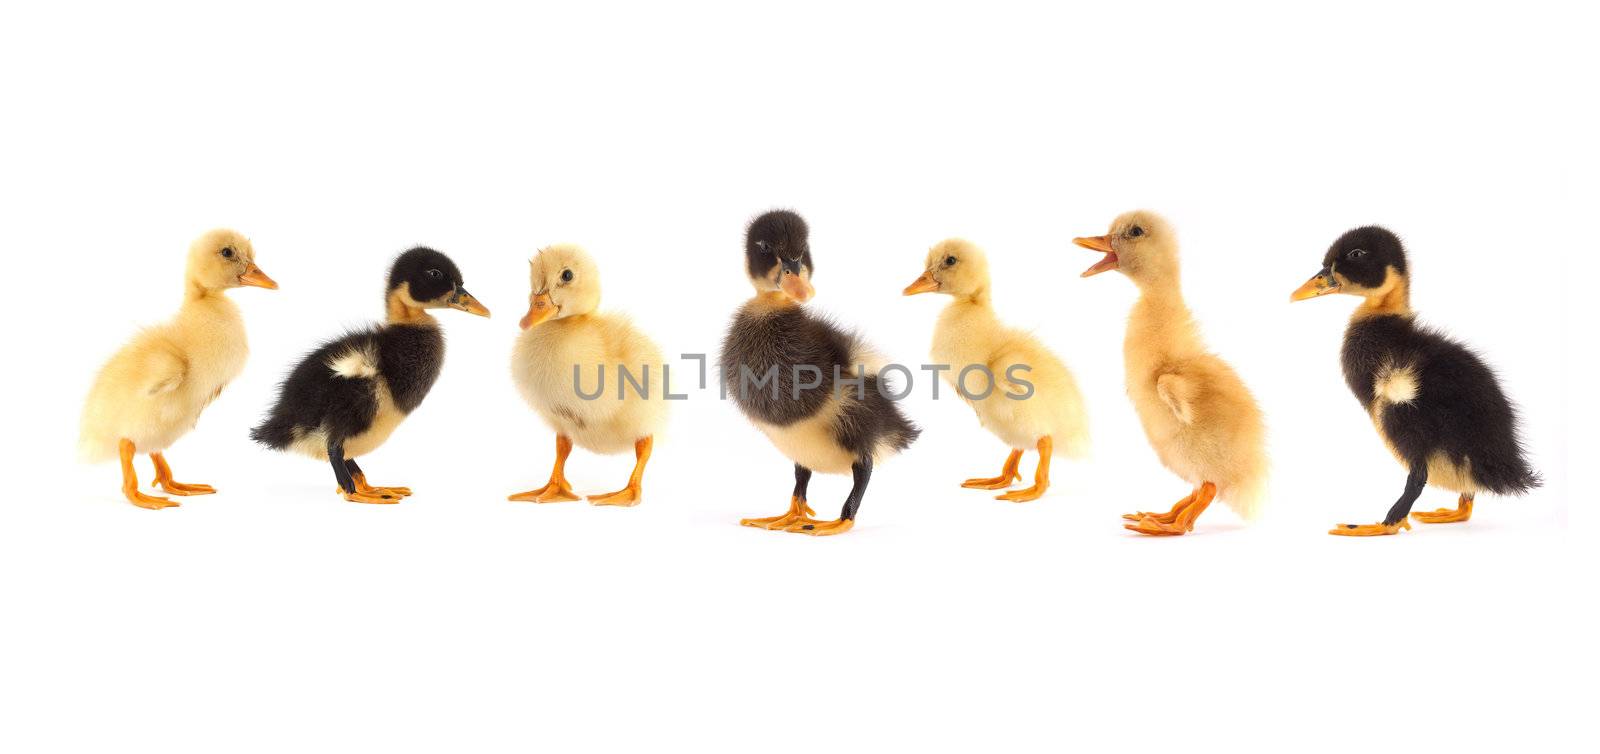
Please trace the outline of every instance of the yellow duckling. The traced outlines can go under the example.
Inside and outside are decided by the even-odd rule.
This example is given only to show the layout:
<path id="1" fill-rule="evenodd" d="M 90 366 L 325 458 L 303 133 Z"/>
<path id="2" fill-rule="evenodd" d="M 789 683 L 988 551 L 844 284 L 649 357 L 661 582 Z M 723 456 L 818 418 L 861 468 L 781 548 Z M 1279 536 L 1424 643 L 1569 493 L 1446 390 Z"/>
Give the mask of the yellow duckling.
<path id="1" fill-rule="evenodd" d="M 183 304 L 173 321 L 142 331 L 111 357 L 100 370 L 87 397 L 81 419 L 80 447 L 85 460 L 97 462 L 120 456 L 123 494 L 132 504 L 152 510 L 178 506 L 172 499 L 140 493 L 132 462 L 135 452 L 147 452 L 155 467 L 155 484 L 169 494 L 183 496 L 215 493 L 210 485 L 177 483 L 162 452 L 197 424 L 200 413 L 243 368 L 248 350 L 244 324 L 238 307 L 223 294 L 227 289 L 249 285 L 276 290 L 277 284 L 255 265 L 252 242 L 233 230 L 217 229 L 203 235 L 191 244 L 188 255 Z"/>
<path id="2" fill-rule="evenodd" d="M 1068 458 L 1085 456 L 1089 443 L 1086 413 L 1076 382 L 1067 367 L 1032 334 L 1003 324 L 995 314 L 991 301 L 990 278 L 986 256 L 978 246 L 961 239 L 948 239 L 929 249 L 923 274 L 903 291 L 905 296 L 937 291 L 954 297 L 941 314 L 934 333 L 931 355 L 932 363 L 950 367 L 940 374 L 974 409 L 983 425 L 1012 448 L 999 477 L 968 479 L 962 487 L 991 490 L 1004 489 L 1022 478 L 1018 466 L 1025 449 L 1037 447 L 1040 457 L 1032 487 L 1000 494 L 996 499 L 1020 502 L 1035 500 L 1047 491 L 1052 453 L 1057 441 Z"/>
<path id="3" fill-rule="evenodd" d="M 592 504 L 634 506 L 642 498 L 642 478 L 657 433 L 666 422 L 664 361 L 658 347 L 623 315 L 597 312 L 601 294 L 598 269 L 588 254 L 577 245 L 557 245 L 542 249 L 531 261 L 530 309 L 520 323 L 523 330 L 514 349 L 513 376 L 525 400 L 557 434 L 555 463 L 547 486 L 509 496 L 510 500 L 542 503 L 578 500 L 564 476 L 564 464 L 574 444 L 596 453 L 615 454 L 633 448 L 637 460 L 626 487 L 616 492 L 588 497 Z"/>
<path id="4" fill-rule="evenodd" d="M 1263 417 L 1250 391 L 1231 367 L 1207 349 L 1181 291 L 1177 239 L 1167 221 L 1152 212 L 1134 211 L 1116 217 L 1107 235 L 1074 239 L 1075 244 L 1107 254 L 1082 274 L 1086 277 L 1117 269 L 1137 285 L 1141 294 L 1129 317 L 1125 341 L 1126 387 L 1148 438 L 1164 466 L 1195 486 L 1195 490 L 1164 514 L 1141 513 L 1124 515 L 1129 530 L 1152 535 L 1180 535 L 1192 530 L 1195 521 L 1215 497 L 1220 497 L 1247 521 L 1255 516 L 1262 500 L 1268 468 Z"/>

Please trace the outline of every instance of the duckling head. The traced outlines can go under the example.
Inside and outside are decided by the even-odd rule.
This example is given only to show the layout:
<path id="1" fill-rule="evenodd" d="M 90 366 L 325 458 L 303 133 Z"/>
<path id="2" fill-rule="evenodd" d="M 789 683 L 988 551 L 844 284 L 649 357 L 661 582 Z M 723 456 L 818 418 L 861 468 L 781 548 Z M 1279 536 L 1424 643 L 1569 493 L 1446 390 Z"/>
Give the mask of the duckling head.
<path id="1" fill-rule="evenodd" d="M 747 273 L 754 287 L 761 292 L 779 292 L 796 303 L 806 303 L 815 293 L 810 280 L 813 268 L 808 239 L 809 232 L 806 222 L 796 213 L 786 210 L 775 210 L 764 213 L 752 221 L 747 229 L 745 243 Z"/>
<path id="2" fill-rule="evenodd" d="M 1120 215 L 1113 221 L 1107 235 L 1075 238 L 1074 243 L 1088 249 L 1103 252 L 1106 256 L 1084 271 L 1081 276 L 1087 277 L 1111 270 L 1117 270 L 1141 287 L 1176 282 L 1179 268 L 1177 239 L 1174 231 L 1164 218 L 1153 212 L 1145 210 L 1135 210 Z"/>
<path id="3" fill-rule="evenodd" d="M 451 308 L 488 318 L 491 312 L 464 288 L 462 275 L 455 263 L 445 254 L 427 247 L 416 247 L 401 254 L 392 265 L 388 280 L 388 293 L 391 311 L 413 312 L 428 309 Z"/>
<path id="4" fill-rule="evenodd" d="M 601 293 L 598 269 L 592 259 L 579 245 L 552 245 L 540 250 L 530 261 L 530 303 L 528 312 L 519 323 L 523 330 L 547 321 L 592 313 L 599 307 Z"/>
<path id="5" fill-rule="evenodd" d="M 1382 299 L 1405 289 L 1407 278 L 1407 260 L 1402 241 L 1392 232 L 1380 226 L 1366 226 L 1353 229 L 1341 235 L 1326 252 L 1321 270 L 1291 294 L 1291 301 L 1299 301 L 1334 293 L 1352 294 L 1371 299 Z"/>
<path id="6" fill-rule="evenodd" d="M 191 243 L 187 263 L 187 277 L 192 287 L 205 292 L 248 286 L 277 289 L 278 285 L 255 264 L 253 246 L 248 238 L 235 231 L 227 229 L 216 229 L 206 233 Z"/>
<path id="7" fill-rule="evenodd" d="M 963 239 L 953 238 L 942 241 L 930 248 L 925 261 L 925 272 L 904 290 L 906 296 L 929 292 L 944 293 L 963 300 L 986 300 L 989 290 L 990 280 L 986 255 L 977 245 Z"/>

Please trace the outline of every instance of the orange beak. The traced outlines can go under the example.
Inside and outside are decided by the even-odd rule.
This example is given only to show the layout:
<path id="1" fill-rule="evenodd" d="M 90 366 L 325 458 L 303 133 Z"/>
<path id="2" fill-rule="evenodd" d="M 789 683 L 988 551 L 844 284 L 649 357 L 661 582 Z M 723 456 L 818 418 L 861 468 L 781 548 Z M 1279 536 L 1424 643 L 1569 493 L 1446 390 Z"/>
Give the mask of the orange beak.
<path id="1" fill-rule="evenodd" d="M 239 283 L 244 286 L 250 286 L 276 290 L 280 286 L 268 276 L 257 266 L 252 262 L 246 272 L 239 277 Z"/>
<path id="2" fill-rule="evenodd" d="M 530 306 L 526 314 L 519 322 L 520 328 L 526 330 L 552 318 L 558 311 L 558 307 L 554 304 L 549 292 L 534 295 L 530 297 Z"/>
<path id="3" fill-rule="evenodd" d="M 1077 245 L 1089 249 L 1106 253 L 1105 257 L 1081 273 L 1081 277 L 1089 277 L 1104 272 L 1118 269 L 1118 257 L 1111 244 L 1110 236 L 1099 236 L 1097 237 L 1078 237 L 1072 241 Z"/>
<path id="4" fill-rule="evenodd" d="M 804 303 L 814 296 L 814 288 L 803 275 L 784 272 L 779 285 L 781 291 L 792 299 L 799 303 Z"/>
<path id="5" fill-rule="evenodd" d="M 1319 272 L 1291 294 L 1291 302 L 1304 300 L 1338 292 L 1341 286 L 1331 274 Z"/>
<path id="6" fill-rule="evenodd" d="M 903 295 L 907 296 L 930 292 L 936 292 L 939 288 L 939 284 L 934 278 L 931 271 L 924 273 L 911 284 L 903 290 Z"/>
<path id="7" fill-rule="evenodd" d="M 447 304 L 450 308 L 459 310 L 482 317 L 490 317 L 490 311 L 471 294 L 463 288 L 458 290 L 456 296 Z"/>

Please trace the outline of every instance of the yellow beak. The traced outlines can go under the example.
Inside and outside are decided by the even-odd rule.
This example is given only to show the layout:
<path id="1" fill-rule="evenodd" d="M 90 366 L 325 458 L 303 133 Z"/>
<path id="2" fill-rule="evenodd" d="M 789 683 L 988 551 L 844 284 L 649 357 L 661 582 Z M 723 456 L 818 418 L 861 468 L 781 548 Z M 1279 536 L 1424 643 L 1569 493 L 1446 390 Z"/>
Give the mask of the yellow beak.
<path id="1" fill-rule="evenodd" d="M 934 278 L 931 271 L 924 273 L 911 284 L 903 290 L 903 295 L 909 296 L 922 293 L 935 292 L 939 290 L 939 284 Z"/>

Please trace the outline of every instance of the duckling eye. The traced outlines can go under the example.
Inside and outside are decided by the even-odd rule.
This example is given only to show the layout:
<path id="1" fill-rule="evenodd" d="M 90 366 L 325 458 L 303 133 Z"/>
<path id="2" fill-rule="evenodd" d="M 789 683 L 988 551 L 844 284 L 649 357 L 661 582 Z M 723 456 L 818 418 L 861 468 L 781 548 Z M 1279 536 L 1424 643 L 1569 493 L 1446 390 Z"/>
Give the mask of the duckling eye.
<path id="1" fill-rule="evenodd" d="M 1368 253 L 1362 249 L 1354 249 L 1347 253 L 1347 258 L 1352 259 L 1359 259 Z"/>
<path id="2" fill-rule="evenodd" d="M 442 272 L 437 269 L 429 269 L 426 273 L 430 278 L 435 279 L 439 279 L 443 277 Z"/>
<path id="3" fill-rule="evenodd" d="M 1128 236 L 1136 238 L 1144 235 L 1144 229 L 1139 226 L 1133 226 L 1128 232 Z"/>
<path id="4" fill-rule="evenodd" d="M 573 272 L 569 269 L 565 269 L 561 274 L 561 278 L 562 282 L 567 283 L 572 281 L 574 277 Z"/>
<path id="5" fill-rule="evenodd" d="M 228 259 L 232 259 L 235 254 L 234 250 L 230 247 L 224 247 L 220 252 L 223 257 Z"/>
<path id="6" fill-rule="evenodd" d="M 953 256 L 947 256 L 944 261 L 944 266 L 950 267 L 957 263 L 957 258 Z"/>

